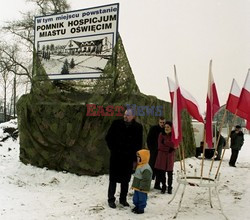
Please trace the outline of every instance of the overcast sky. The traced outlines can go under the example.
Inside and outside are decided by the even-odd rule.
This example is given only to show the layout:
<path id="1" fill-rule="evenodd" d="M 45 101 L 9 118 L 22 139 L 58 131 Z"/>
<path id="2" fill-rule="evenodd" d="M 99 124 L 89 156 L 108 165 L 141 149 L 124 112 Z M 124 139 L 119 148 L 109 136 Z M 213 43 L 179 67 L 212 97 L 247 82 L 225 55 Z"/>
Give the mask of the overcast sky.
<path id="1" fill-rule="evenodd" d="M 176 65 L 179 84 L 192 94 L 197 100 L 202 111 L 205 112 L 205 106 L 207 90 L 209 65 L 210 58 L 213 60 L 213 74 L 217 89 L 220 102 L 221 105 L 225 104 L 230 90 L 232 79 L 235 78 L 241 88 L 242 87 L 250 64 L 250 0 L 244 0 L 145 0 L 118 0 L 114 1 L 102 0 L 68 0 L 72 10 L 80 9 L 120 2 L 119 31 L 123 41 L 128 58 L 138 85 L 141 91 L 146 94 L 156 96 L 161 99 L 168 101 L 170 100 L 167 80 L 167 75 L 174 80 L 174 70 L 173 66 Z M 16 19 L 20 18 L 20 13 L 28 9 L 30 4 L 25 3 L 25 0 L 8 0 L 1 4 L 0 13 L 0 22 L 5 20 Z"/>

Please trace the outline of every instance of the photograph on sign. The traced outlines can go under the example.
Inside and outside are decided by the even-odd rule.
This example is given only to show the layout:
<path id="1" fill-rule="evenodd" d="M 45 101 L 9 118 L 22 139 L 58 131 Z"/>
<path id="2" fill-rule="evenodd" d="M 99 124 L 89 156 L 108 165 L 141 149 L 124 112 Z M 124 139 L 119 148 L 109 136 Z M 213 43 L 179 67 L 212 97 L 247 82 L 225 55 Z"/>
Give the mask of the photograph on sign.
<path id="1" fill-rule="evenodd" d="M 63 14 L 59 14 L 51 16 L 35 17 L 35 48 L 38 56 L 44 68 L 50 79 L 65 79 L 98 78 L 103 71 L 108 61 L 112 56 L 113 50 L 117 40 L 118 24 L 118 16 L 119 4 L 112 4 L 98 7 L 68 12 Z"/>

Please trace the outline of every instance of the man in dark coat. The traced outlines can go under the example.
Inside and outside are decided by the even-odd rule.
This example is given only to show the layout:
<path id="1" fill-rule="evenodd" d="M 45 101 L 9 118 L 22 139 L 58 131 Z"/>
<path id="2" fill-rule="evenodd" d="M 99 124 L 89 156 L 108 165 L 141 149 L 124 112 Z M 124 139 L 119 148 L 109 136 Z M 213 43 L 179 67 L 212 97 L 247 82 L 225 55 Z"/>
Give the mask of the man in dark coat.
<path id="1" fill-rule="evenodd" d="M 217 140 L 218 142 L 217 151 L 217 155 L 215 159 L 216 160 L 221 160 L 221 155 L 223 147 L 225 147 L 226 143 L 226 142 L 225 138 L 220 134 L 219 136 L 219 131 L 217 131 L 216 136 L 218 138 L 220 135 L 219 141 Z"/>
<path id="2" fill-rule="evenodd" d="M 239 151 L 240 151 L 242 146 L 244 142 L 244 135 L 242 131 L 241 132 L 241 127 L 242 126 L 238 125 L 234 128 L 236 129 L 232 131 L 230 135 L 231 141 L 231 146 L 230 146 L 232 154 L 231 155 L 229 163 L 229 166 L 236 167 L 235 163 L 236 163 L 238 157 Z"/>
<path id="3" fill-rule="evenodd" d="M 143 130 L 142 125 L 135 121 L 135 116 L 133 113 L 132 109 L 127 109 L 124 114 L 124 118 L 113 121 L 112 125 L 110 127 L 106 136 L 106 140 L 108 147 L 110 151 L 110 163 L 109 178 L 108 201 L 110 208 L 116 208 L 115 199 L 116 186 L 119 182 L 121 185 L 120 197 L 119 202 L 124 206 L 129 206 L 127 200 L 127 196 L 129 184 L 133 170 L 133 164 L 137 162 L 136 152 L 142 148 L 143 136 Z"/>
<path id="4" fill-rule="evenodd" d="M 155 162 L 157 157 L 158 149 L 158 138 L 160 133 L 164 132 L 164 129 L 165 121 L 164 117 L 160 117 L 157 125 L 152 126 L 149 131 L 147 138 L 147 144 L 148 148 L 150 151 L 150 157 L 149 166 L 150 164 L 152 171 L 153 169 L 153 174 L 152 178 L 153 180 L 155 179 L 156 171 L 154 167 L 155 167 Z M 160 182 L 155 181 L 154 188 L 156 189 L 160 189 L 161 191 Z"/>

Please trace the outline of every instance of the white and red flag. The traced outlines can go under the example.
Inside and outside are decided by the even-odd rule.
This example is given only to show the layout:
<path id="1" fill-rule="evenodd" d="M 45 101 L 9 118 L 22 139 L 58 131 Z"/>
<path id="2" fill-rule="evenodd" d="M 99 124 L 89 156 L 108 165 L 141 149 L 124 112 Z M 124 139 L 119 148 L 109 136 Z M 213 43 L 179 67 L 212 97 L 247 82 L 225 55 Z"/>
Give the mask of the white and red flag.
<path id="1" fill-rule="evenodd" d="M 182 107 L 187 110 L 190 115 L 195 119 L 200 122 L 204 123 L 204 121 L 202 117 L 200 112 L 198 103 L 194 97 L 186 90 L 182 87 L 180 87 L 181 97 L 182 101 Z M 175 83 L 168 77 L 168 85 L 169 83 L 171 101 L 173 104 L 174 91 L 173 93 L 175 87 L 177 87 Z"/>
<path id="2" fill-rule="evenodd" d="M 247 120 L 248 119 L 248 115 L 244 112 L 238 109 L 237 109 L 240 97 L 241 91 L 241 90 L 237 83 L 235 79 L 234 78 L 231 87 L 230 93 L 228 97 L 228 99 L 226 105 L 226 109 L 232 113 L 237 115 L 238 116 Z"/>
<path id="3" fill-rule="evenodd" d="M 177 139 L 178 134 L 181 134 L 181 109 L 186 109 L 191 116 L 195 119 L 199 121 L 204 123 L 203 119 L 200 113 L 198 104 L 194 97 L 187 91 L 183 88 L 179 87 L 178 80 L 176 74 L 175 75 L 176 83 L 174 82 L 168 77 L 168 82 L 171 100 L 173 108 L 173 123 L 175 128 L 179 128 L 174 130 L 174 132 L 176 136 L 175 139 Z M 181 135 L 180 135 L 180 139 L 181 137 Z"/>
<path id="4" fill-rule="evenodd" d="M 212 140 L 213 136 L 213 130 L 212 121 L 215 114 L 219 109 L 220 107 L 219 101 L 216 88 L 216 85 L 215 85 L 212 73 L 212 61 L 210 61 L 209 71 L 208 86 L 208 90 L 206 102 L 206 121 L 205 125 L 206 135 L 206 142 L 209 148 L 212 148 L 213 144 Z"/>
<path id="5" fill-rule="evenodd" d="M 176 75 L 175 74 L 176 83 L 175 83 L 171 80 L 168 77 L 168 81 L 170 94 L 172 105 L 172 140 L 177 148 L 179 147 L 179 143 L 181 142 L 182 138 L 182 134 L 181 117 L 182 103 L 182 99 L 180 89 Z"/>
<path id="6" fill-rule="evenodd" d="M 192 117 L 198 121 L 204 123 L 204 121 L 201 115 L 199 108 L 198 102 L 196 100 L 188 91 L 181 87 L 181 93 L 183 100 L 183 108 L 185 108 Z"/>
<path id="7" fill-rule="evenodd" d="M 233 79 L 230 92 L 228 98 L 226 105 L 226 109 L 232 113 L 234 114 L 236 113 L 238 104 L 241 91 L 241 90 L 237 83 L 235 79 Z"/>
<path id="8" fill-rule="evenodd" d="M 238 111 L 244 113 L 244 115 L 242 116 L 238 115 L 241 117 L 245 118 L 247 121 L 247 126 L 246 124 L 247 129 L 250 129 L 250 69 L 249 69 L 247 74 L 245 82 L 240 95 L 238 105 L 237 107 Z M 246 117 L 243 117 L 244 116 Z"/>
<path id="9" fill-rule="evenodd" d="M 241 91 L 241 92 L 237 108 L 241 111 L 247 114 L 248 115 L 250 115 L 250 70 L 249 70 L 243 87 Z"/>

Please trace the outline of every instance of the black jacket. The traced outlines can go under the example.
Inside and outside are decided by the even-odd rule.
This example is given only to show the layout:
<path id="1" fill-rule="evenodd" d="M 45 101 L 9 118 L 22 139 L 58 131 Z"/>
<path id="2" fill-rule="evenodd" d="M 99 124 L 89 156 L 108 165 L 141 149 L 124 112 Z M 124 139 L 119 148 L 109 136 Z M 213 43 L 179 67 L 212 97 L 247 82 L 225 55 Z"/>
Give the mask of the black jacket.
<path id="1" fill-rule="evenodd" d="M 150 151 L 150 159 L 149 163 L 152 169 L 154 169 L 155 163 L 157 157 L 158 149 L 158 140 L 159 134 L 163 132 L 164 130 L 164 128 L 162 128 L 158 125 L 155 125 L 150 128 L 147 138 L 147 144 L 148 148 Z"/>
<path id="2" fill-rule="evenodd" d="M 238 131 L 240 132 L 238 133 L 237 134 L 235 130 L 233 130 L 230 135 L 231 141 L 231 145 L 230 147 L 234 150 L 241 150 L 241 148 L 244 142 L 244 135 L 242 131 Z"/>
<path id="3" fill-rule="evenodd" d="M 143 130 L 142 125 L 134 120 L 130 123 L 125 123 L 124 119 L 114 120 L 106 135 L 106 140 L 108 147 L 110 151 L 110 181 L 120 182 L 124 181 L 129 183 L 133 169 L 133 162 L 136 162 L 136 152 L 142 148 L 143 136 Z"/>

